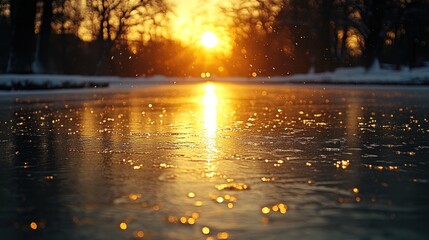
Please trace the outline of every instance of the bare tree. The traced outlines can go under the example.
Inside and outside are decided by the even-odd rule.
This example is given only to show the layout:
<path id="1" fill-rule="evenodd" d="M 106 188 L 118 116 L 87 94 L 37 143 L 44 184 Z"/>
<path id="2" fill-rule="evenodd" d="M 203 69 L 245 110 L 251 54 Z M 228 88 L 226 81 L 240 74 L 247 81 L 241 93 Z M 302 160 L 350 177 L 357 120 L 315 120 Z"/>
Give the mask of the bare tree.
<path id="1" fill-rule="evenodd" d="M 143 24 L 148 21 L 156 22 L 156 17 L 166 13 L 167 7 L 163 1 L 145 0 L 133 0 L 129 1 L 115 0 L 87 0 L 87 7 L 93 19 L 92 23 L 96 24 L 96 26 L 93 25 L 94 33 L 95 38 L 99 44 L 100 49 L 99 54 L 99 59 L 97 63 L 96 74 L 101 74 L 104 69 L 104 64 L 107 56 L 116 42 L 121 39 L 126 40 L 129 29 L 133 26 Z"/>
<path id="2" fill-rule="evenodd" d="M 371 1 L 367 1 L 367 25 L 369 29 L 369 33 L 365 40 L 365 53 L 364 51 L 365 67 L 369 69 L 379 62 L 377 62 L 381 54 L 381 48 L 383 44 L 383 40 L 382 36 L 383 26 L 385 22 L 384 19 L 384 13 L 386 5 L 386 0 L 373 0 Z"/>
<path id="3" fill-rule="evenodd" d="M 275 18 L 280 11 L 283 4 L 281 0 L 253 0 L 249 1 L 238 0 L 234 1 L 230 1 L 219 4 L 222 11 L 232 22 L 231 30 L 240 38 L 254 37 L 254 34 L 263 34 L 272 33 L 275 20 Z"/>
<path id="4" fill-rule="evenodd" d="M 80 1 L 68 0 L 53 0 L 53 7 L 54 11 L 53 15 L 52 24 L 53 29 L 56 34 L 73 34 L 78 35 L 79 28 L 82 23 L 84 19 L 83 14 L 84 9 L 82 9 L 82 5 Z"/>

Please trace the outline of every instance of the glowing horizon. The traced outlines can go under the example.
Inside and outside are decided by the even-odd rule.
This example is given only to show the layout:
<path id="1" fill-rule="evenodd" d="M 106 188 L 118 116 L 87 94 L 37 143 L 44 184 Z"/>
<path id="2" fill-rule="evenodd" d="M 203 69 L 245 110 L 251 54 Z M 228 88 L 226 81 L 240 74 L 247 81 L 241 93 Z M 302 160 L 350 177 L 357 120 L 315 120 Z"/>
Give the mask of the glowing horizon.
<path id="1" fill-rule="evenodd" d="M 178 1 L 170 0 L 166 2 L 172 6 L 171 12 L 168 16 L 171 22 L 170 29 L 172 39 L 177 40 L 186 46 L 198 47 L 202 47 L 212 53 L 219 53 L 228 56 L 232 50 L 233 41 L 231 33 L 231 27 L 232 23 L 231 19 L 226 17 L 221 8 L 222 1 L 218 0 L 207 0 L 202 4 L 201 0 Z M 218 20 L 222 18 L 222 22 Z"/>
<path id="2" fill-rule="evenodd" d="M 251 28 L 245 24 L 237 25 L 237 15 L 246 22 L 255 21 L 261 14 L 260 10 L 261 4 L 256 0 L 245 1 L 245 0 L 230 1 L 210 0 L 164 0 L 168 7 L 168 11 L 163 13 L 159 12 L 155 5 L 151 6 L 143 7 L 137 11 L 132 11 L 130 16 L 127 20 L 131 26 L 126 29 L 125 35 L 127 40 L 136 41 L 141 41 L 145 44 L 154 39 L 164 39 L 176 41 L 183 45 L 186 48 L 190 48 L 196 51 L 205 51 L 208 58 L 214 57 L 215 58 L 230 57 L 234 44 L 239 37 L 249 37 L 247 31 Z M 94 18 L 94 14 L 90 14 L 91 10 L 87 6 L 81 4 L 86 0 L 81 0 L 76 4 L 80 5 L 83 12 L 89 12 L 79 25 L 77 34 L 83 41 L 91 41 L 95 40 L 99 32 L 97 28 L 99 23 Z M 112 31 L 104 33 L 104 38 L 113 37 L 117 37 L 117 28 L 119 24 L 119 20 L 112 10 L 113 15 L 109 19 L 110 26 Z M 149 14 L 156 14 L 155 16 L 146 18 L 138 13 Z M 273 14 L 281 8 L 277 7 L 275 11 L 273 9 Z M 126 7 L 129 5 L 125 4 L 121 7 Z"/>

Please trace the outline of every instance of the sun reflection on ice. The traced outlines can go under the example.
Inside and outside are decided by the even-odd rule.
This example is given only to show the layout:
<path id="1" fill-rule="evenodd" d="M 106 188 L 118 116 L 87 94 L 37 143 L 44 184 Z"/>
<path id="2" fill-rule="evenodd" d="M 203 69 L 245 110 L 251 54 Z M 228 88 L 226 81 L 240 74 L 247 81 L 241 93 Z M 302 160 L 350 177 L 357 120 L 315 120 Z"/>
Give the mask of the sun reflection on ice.
<path id="1" fill-rule="evenodd" d="M 217 113 L 218 99 L 215 86 L 211 82 L 204 85 L 205 94 L 202 99 L 202 103 L 204 110 L 204 129 L 206 137 L 206 146 L 207 156 L 206 171 L 205 175 L 208 177 L 213 177 L 216 173 L 216 165 L 213 161 L 216 157 L 218 151 L 216 148 L 217 119 Z"/>
<path id="2" fill-rule="evenodd" d="M 210 83 L 205 84 L 205 94 L 202 101 L 204 108 L 204 127 L 206 135 L 207 143 L 207 148 L 209 152 L 217 152 L 216 146 L 217 117 L 217 110 L 218 100 L 215 89 L 216 90 L 214 85 Z"/>

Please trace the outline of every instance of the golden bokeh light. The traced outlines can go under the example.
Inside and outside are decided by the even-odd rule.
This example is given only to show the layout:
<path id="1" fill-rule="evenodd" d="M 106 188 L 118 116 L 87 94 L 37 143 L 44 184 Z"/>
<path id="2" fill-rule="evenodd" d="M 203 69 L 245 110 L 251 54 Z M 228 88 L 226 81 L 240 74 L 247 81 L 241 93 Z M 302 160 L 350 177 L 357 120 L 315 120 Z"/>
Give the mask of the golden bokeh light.
<path id="1" fill-rule="evenodd" d="M 220 239 L 229 239 L 229 233 L 225 232 L 220 232 L 217 234 L 217 238 Z"/>
<path id="2" fill-rule="evenodd" d="M 190 198 L 193 198 L 197 195 L 193 192 L 190 192 L 186 195 Z"/>
<path id="3" fill-rule="evenodd" d="M 128 228 L 127 223 L 123 222 L 122 221 L 119 225 L 119 228 L 122 230 L 126 230 Z"/>
<path id="4" fill-rule="evenodd" d="M 209 234 L 210 232 L 210 228 L 208 227 L 203 227 L 202 229 L 202 233 L 205 235 Z"/>
<path id="5" fill-rule="evenodd" d="M 143 238 L 145 235 L 144 231 L 138 230 L 140 231 L 135 231 L 134 234 L 135 237 L 138 238 Z"/>
<path id="6" fill-rule="evenodd" d="M 36 230 L 38 227 L 37 223 L 36 222 L 32 222 L 30 223 L 30 227 L 32 230 Z"/>
<path id="7" fill-rule="evenodd" d="M 217 36 L 212 32 L 205 32 L 201 35 L 201 39 L 200 40 L 203 47 L 208 48 L 210 49 L 215 47 L 218 44 L 219 40 Z"/>
<path id="8" fill-rule="evenodd" d="M 263 214 L 268 214 L 270 212 L 270 208 L 266 207 L 263 207 L 261 210 Z"/>

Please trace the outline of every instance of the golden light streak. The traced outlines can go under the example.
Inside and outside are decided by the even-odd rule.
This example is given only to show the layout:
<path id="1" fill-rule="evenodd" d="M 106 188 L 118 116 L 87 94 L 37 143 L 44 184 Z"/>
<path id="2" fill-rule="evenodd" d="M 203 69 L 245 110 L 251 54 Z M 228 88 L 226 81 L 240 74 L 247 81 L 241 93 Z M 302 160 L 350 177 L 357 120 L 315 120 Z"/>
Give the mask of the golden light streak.
<path id="1" fill-rule="evenodd" d="M 211 83 L 204 84 L 204 95 L 202 99 L 203 113 L 203 126 L 205 131 L 206 139 L 206 144 L 207 160 L 205 168 L 205 176 L 209 178 L 214 177 L 217 173 L 217 163 L 213 161 L 216 157 L 218 151 L 216 148 L 217 126 L 217 114 L 218 98 L 216 94 L 216 90 L 215 86 Z"/>
<path id="2" fill-rule="evenodd" d="M 215 146 L 216 141 L 217 121 L 217 108 L 218 100 L 217 96 L 215 92 L 215 87 L 213 84 L 209 83 L 205 85 L 205 94 L 202 100 L 202 101 L 204 108 L 204 128 L 206 131 L 207 142 L 208 148 L 211 151 L 216 151 Z"/>

